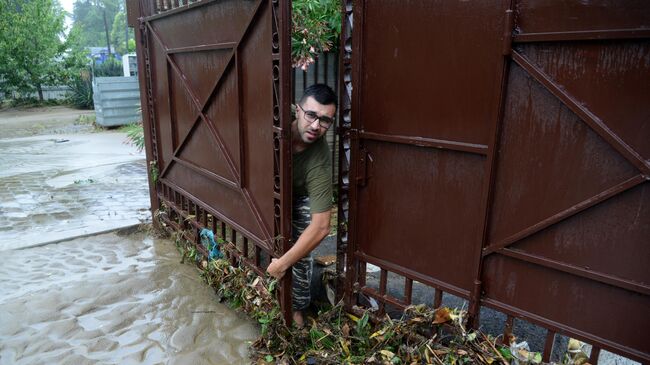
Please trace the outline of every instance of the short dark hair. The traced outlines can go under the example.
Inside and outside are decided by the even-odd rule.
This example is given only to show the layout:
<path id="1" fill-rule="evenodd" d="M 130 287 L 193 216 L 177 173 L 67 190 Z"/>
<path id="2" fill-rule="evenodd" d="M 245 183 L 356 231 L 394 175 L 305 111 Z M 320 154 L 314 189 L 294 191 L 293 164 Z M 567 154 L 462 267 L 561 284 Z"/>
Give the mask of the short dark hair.
<path id="1" fill-rule="evenodd" d="M 333 105 L 337 108 L 337 99 L 336 95 L 332 89 L 328 85 L 322 84 L 313 84 L 305 89 L 302 97 L 299 102 L 301 106 L 308 97 L 312 97 L 319 103 L 323 105 Z"/>

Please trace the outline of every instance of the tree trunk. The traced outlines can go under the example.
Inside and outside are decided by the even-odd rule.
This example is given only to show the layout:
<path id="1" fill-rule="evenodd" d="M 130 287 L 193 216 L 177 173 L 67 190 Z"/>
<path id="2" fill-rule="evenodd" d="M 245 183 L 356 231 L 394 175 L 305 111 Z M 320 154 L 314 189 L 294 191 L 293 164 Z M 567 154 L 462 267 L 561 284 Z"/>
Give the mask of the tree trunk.
<path id="1" fill-rule="evenodd" d="M 37 89 L 40 103 L 41 102 L 45 101 L 44 100 L 42 86 L 39 82 L 36 86 L 37 86 Z"/>
<path id="2" fill-rule="evenodd" d="M 111 56 L 111 52 L 110 41 L 108 26 L 106 16 L 106 12 L 104 8 L 103 13 L 103 18 L 105 29 L 106 40 L 107 44 L 107 48 L 109 57 Z"/>

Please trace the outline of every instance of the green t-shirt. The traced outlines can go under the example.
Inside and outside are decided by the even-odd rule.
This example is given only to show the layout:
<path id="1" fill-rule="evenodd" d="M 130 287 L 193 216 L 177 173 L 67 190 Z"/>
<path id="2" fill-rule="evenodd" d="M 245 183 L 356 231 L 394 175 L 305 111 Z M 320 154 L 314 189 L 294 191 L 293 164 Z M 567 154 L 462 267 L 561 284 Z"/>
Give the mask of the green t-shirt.
<path id="1" fill-rule="evenodd" d="M 293 197 L 308 196 L 310 201 L 310 213 L 320 213 L 330 210 L 332 205 L 332 166 L 330 149 L 324 137 L 309 146 L 303 151 L 293 154 Z"/>

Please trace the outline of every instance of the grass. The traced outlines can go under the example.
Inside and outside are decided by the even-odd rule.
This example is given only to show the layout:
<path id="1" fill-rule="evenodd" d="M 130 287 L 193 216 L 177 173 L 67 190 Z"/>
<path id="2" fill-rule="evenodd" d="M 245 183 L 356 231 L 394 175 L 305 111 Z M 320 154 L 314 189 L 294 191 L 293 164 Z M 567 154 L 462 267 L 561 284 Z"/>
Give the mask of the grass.
<path id="1" fill-rule="evenodd" d="M 143 126 L 141 122 L 137 122 L 139 123 L 134 123 L 130 124 L 120 127 L 120 131 L 127 134 L 127 140 L 128 144 L 132 145 L 137 148 L 139 152 L 142 152 L 145 146 Z"/>

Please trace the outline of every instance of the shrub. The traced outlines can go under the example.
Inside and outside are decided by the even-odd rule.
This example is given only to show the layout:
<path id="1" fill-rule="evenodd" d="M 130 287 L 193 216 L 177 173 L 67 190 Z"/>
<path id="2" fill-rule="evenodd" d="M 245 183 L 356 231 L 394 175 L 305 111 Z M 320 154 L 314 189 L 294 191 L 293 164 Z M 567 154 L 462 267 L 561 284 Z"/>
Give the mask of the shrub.
<path id="1" fill-rule="evenodd" d="M 338 42 L 341 30 L 341 13 L 340 2 L 336 0 L 294 0 L 292 3 L 292 57 L 293 67 L 299 67 L 305 70 L 314 60 L 319 53 L 335 50 L 338 46 Z"/>
<path id="2" fill-rule="evenodd" d="M 93 94 L 92 83 L 89 71 L 88 70 L 84 70 L 77 74 L 69 78 L 68 85 L 71 90 L 69 96 L 69 102 L 74 106 L 81 109 L 94 109 Z"/>
<path id="3" fill-rule="evenodd" d="M 94 77 L 106 77 L 119 76 L 123 76 L 122 62 L 116 59 L 115 57 L 111 56 L 100 64 L 96 64 L 94 68 Z"/>

